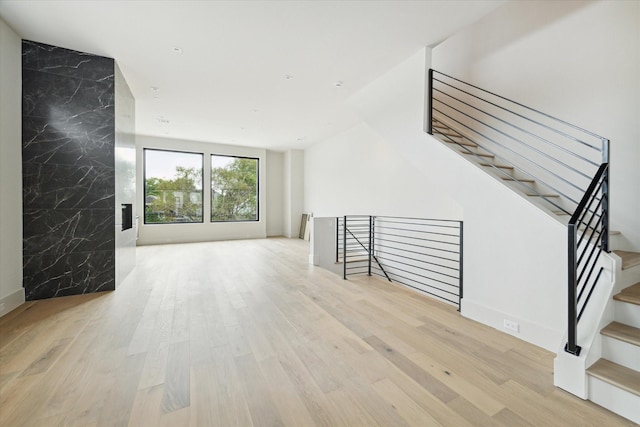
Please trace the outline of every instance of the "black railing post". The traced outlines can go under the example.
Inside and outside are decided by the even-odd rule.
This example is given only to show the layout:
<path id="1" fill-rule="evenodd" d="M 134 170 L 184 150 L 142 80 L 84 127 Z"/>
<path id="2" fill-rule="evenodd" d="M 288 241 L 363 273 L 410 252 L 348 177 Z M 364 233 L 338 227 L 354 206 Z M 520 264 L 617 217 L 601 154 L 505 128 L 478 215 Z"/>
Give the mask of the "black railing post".
<path id="1" fill-rule="evenodd" d="M 336 217 L 336 241 L 335 258 L 335 262 L 338 263 L 339 261 L 339 222 L 340 218 L 338 217 Z"/>
<path id="2" fill-rule="evenodd" d="M 602 194 L 601 215 L 602 225 L 601 246 L 602 250 L 608 253 L 609 251 L 609 178 L 609 168 L 607 168 L 603 177 Z M 609 163 L 609 140 L 602 138 L 602 159 L 603 163 Z"/>
<path id="3" fill-rule="evenodd" d="M 433 74 L 434 70 L 430 68 L 428 71 L 428 98 L 429 104 L 427 110 L 427 133 L 433 136 Z"/>
<path id="4" fill-rule="evenodd" d="M 568 305 L 567 309 L 568 317 L 568 341 L 565 347 L 565 351 L 576 356 L 580 354 L 581 349 L 577 344 L 577 262 L 576 258 L 577 254 L 576 240 L 577 234 L 577 224 L 568 224 Z"/>
<path id="5" fill-rule="evenodd" d="M 373 216 L 369 216 L 369 232 L 368 253 L 368 275 L 371 276 L 371 268 L 373 240 Z"/>
<path id="6" fill-rule="evenodd" d="M 346 242 L 347 236 L 347 216 L 344 216 L 343 221 L 343 275 L 343 279 L 346 280 L 347 278 L 347 246 Z"/>
<path id="7" fill-rule="evenodd" d="M 459 294 L 458 311 L 462 310 L 461 309 L 461 303 L 463 296 L 463 243 L 464 239 L 463 238 L 463 221 L 460 221 L 459 224 Z"/>

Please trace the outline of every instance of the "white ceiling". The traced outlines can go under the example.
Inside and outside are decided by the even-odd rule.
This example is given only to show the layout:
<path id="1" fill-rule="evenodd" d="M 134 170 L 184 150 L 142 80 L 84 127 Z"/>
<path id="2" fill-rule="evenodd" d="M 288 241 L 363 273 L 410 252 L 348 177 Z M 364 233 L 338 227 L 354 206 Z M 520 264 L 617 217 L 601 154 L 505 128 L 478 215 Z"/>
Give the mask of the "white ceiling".
<path id="1" fill-rule="evenodd" d="M 278 149 L 303 148 L 357 124 L 357 119 L 344 104 L 344 100 L 371 81 L 424 46 L 433 45 L 499 6 L 503 1 L 137 1 L 18 1 L 0 0 L 0 16 L 23 38 L 115 58 L 124 74 L 136 99 L 136 130 L 139 134 Z M 183 54 L 173 53 L 173 47 L 181 47 Z"/>

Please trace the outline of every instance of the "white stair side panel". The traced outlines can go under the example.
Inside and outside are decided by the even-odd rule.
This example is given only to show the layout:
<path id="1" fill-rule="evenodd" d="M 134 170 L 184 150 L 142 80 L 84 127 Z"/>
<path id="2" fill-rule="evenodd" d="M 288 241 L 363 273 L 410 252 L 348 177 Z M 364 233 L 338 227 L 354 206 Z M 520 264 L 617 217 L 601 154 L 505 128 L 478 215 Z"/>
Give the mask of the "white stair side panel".
<path id="1" fill-rule="evenodd" d="M 636 423 L 640 424 L 640 396 L 633 394 L 592 376 L 588 376 L 589 400 L 614 412 Z"/>

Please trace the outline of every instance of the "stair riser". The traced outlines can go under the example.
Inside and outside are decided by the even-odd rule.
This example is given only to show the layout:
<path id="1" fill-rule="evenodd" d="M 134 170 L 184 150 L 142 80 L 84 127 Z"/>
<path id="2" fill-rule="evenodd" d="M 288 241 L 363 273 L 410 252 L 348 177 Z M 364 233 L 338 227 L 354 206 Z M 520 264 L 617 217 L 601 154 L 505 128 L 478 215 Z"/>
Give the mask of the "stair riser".
<path id="1" fill-rule="evenodd" d="M 640 411 L 637 409 L 640 408 L 640 396 L 628 392 L 594 377 L 588 376 L 588 380 L 589 400 L 614 412 L 636 423 L 640 423 Z"/>
<path id="2" fill-rule="evenodd" d="M 640 371 L 640 347 L 632 344 L 630 344 L 608 336 L 602 336 L 602 357 L 620 365 L 624 366 L 637 371 Z"/>
<path id="3" fill-rule="evenodd" d="M 616 287 L 621 290 L 636 283 L 640 282 L 640 267 L 637 266 L 632 268 L 620 271 L 618 271 L 616 279 Z"/>
<path id="4" fill-rule="evenodd" d="M 619 301 L 614 301 L 615 316 L 615 320 L 619 322 L 635 327 L 640 328 L 640 306 Z"/>

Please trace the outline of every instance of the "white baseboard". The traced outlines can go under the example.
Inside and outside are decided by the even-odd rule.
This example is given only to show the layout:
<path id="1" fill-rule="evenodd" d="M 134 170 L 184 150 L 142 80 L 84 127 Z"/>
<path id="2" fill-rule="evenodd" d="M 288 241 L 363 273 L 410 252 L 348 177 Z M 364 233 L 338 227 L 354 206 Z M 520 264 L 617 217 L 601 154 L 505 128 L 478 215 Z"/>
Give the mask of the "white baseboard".
<path id="1" fill-rule="evenodd" d="M 465 297 L 462 301 L 461 310 L 461 314 L 466 317 L 484 324 L 555 353 L 557 352 L 564 335 L 564 331 L 555 330 L 529 321 L 510 314 L 504 313 L 471 300 Z M 515 322 L 519 325 L 519 332 L 505 329 L 504 324 L 505 319 Z"/>
<path id="2" fill-rule="evenodd" d="M 0 317 L 1 317 L 23 304 L 25 303 L 25 293 L 24 288 L 20 288 L 20 289 L 9 295 L 1 299 L 0 300 Z"/>

